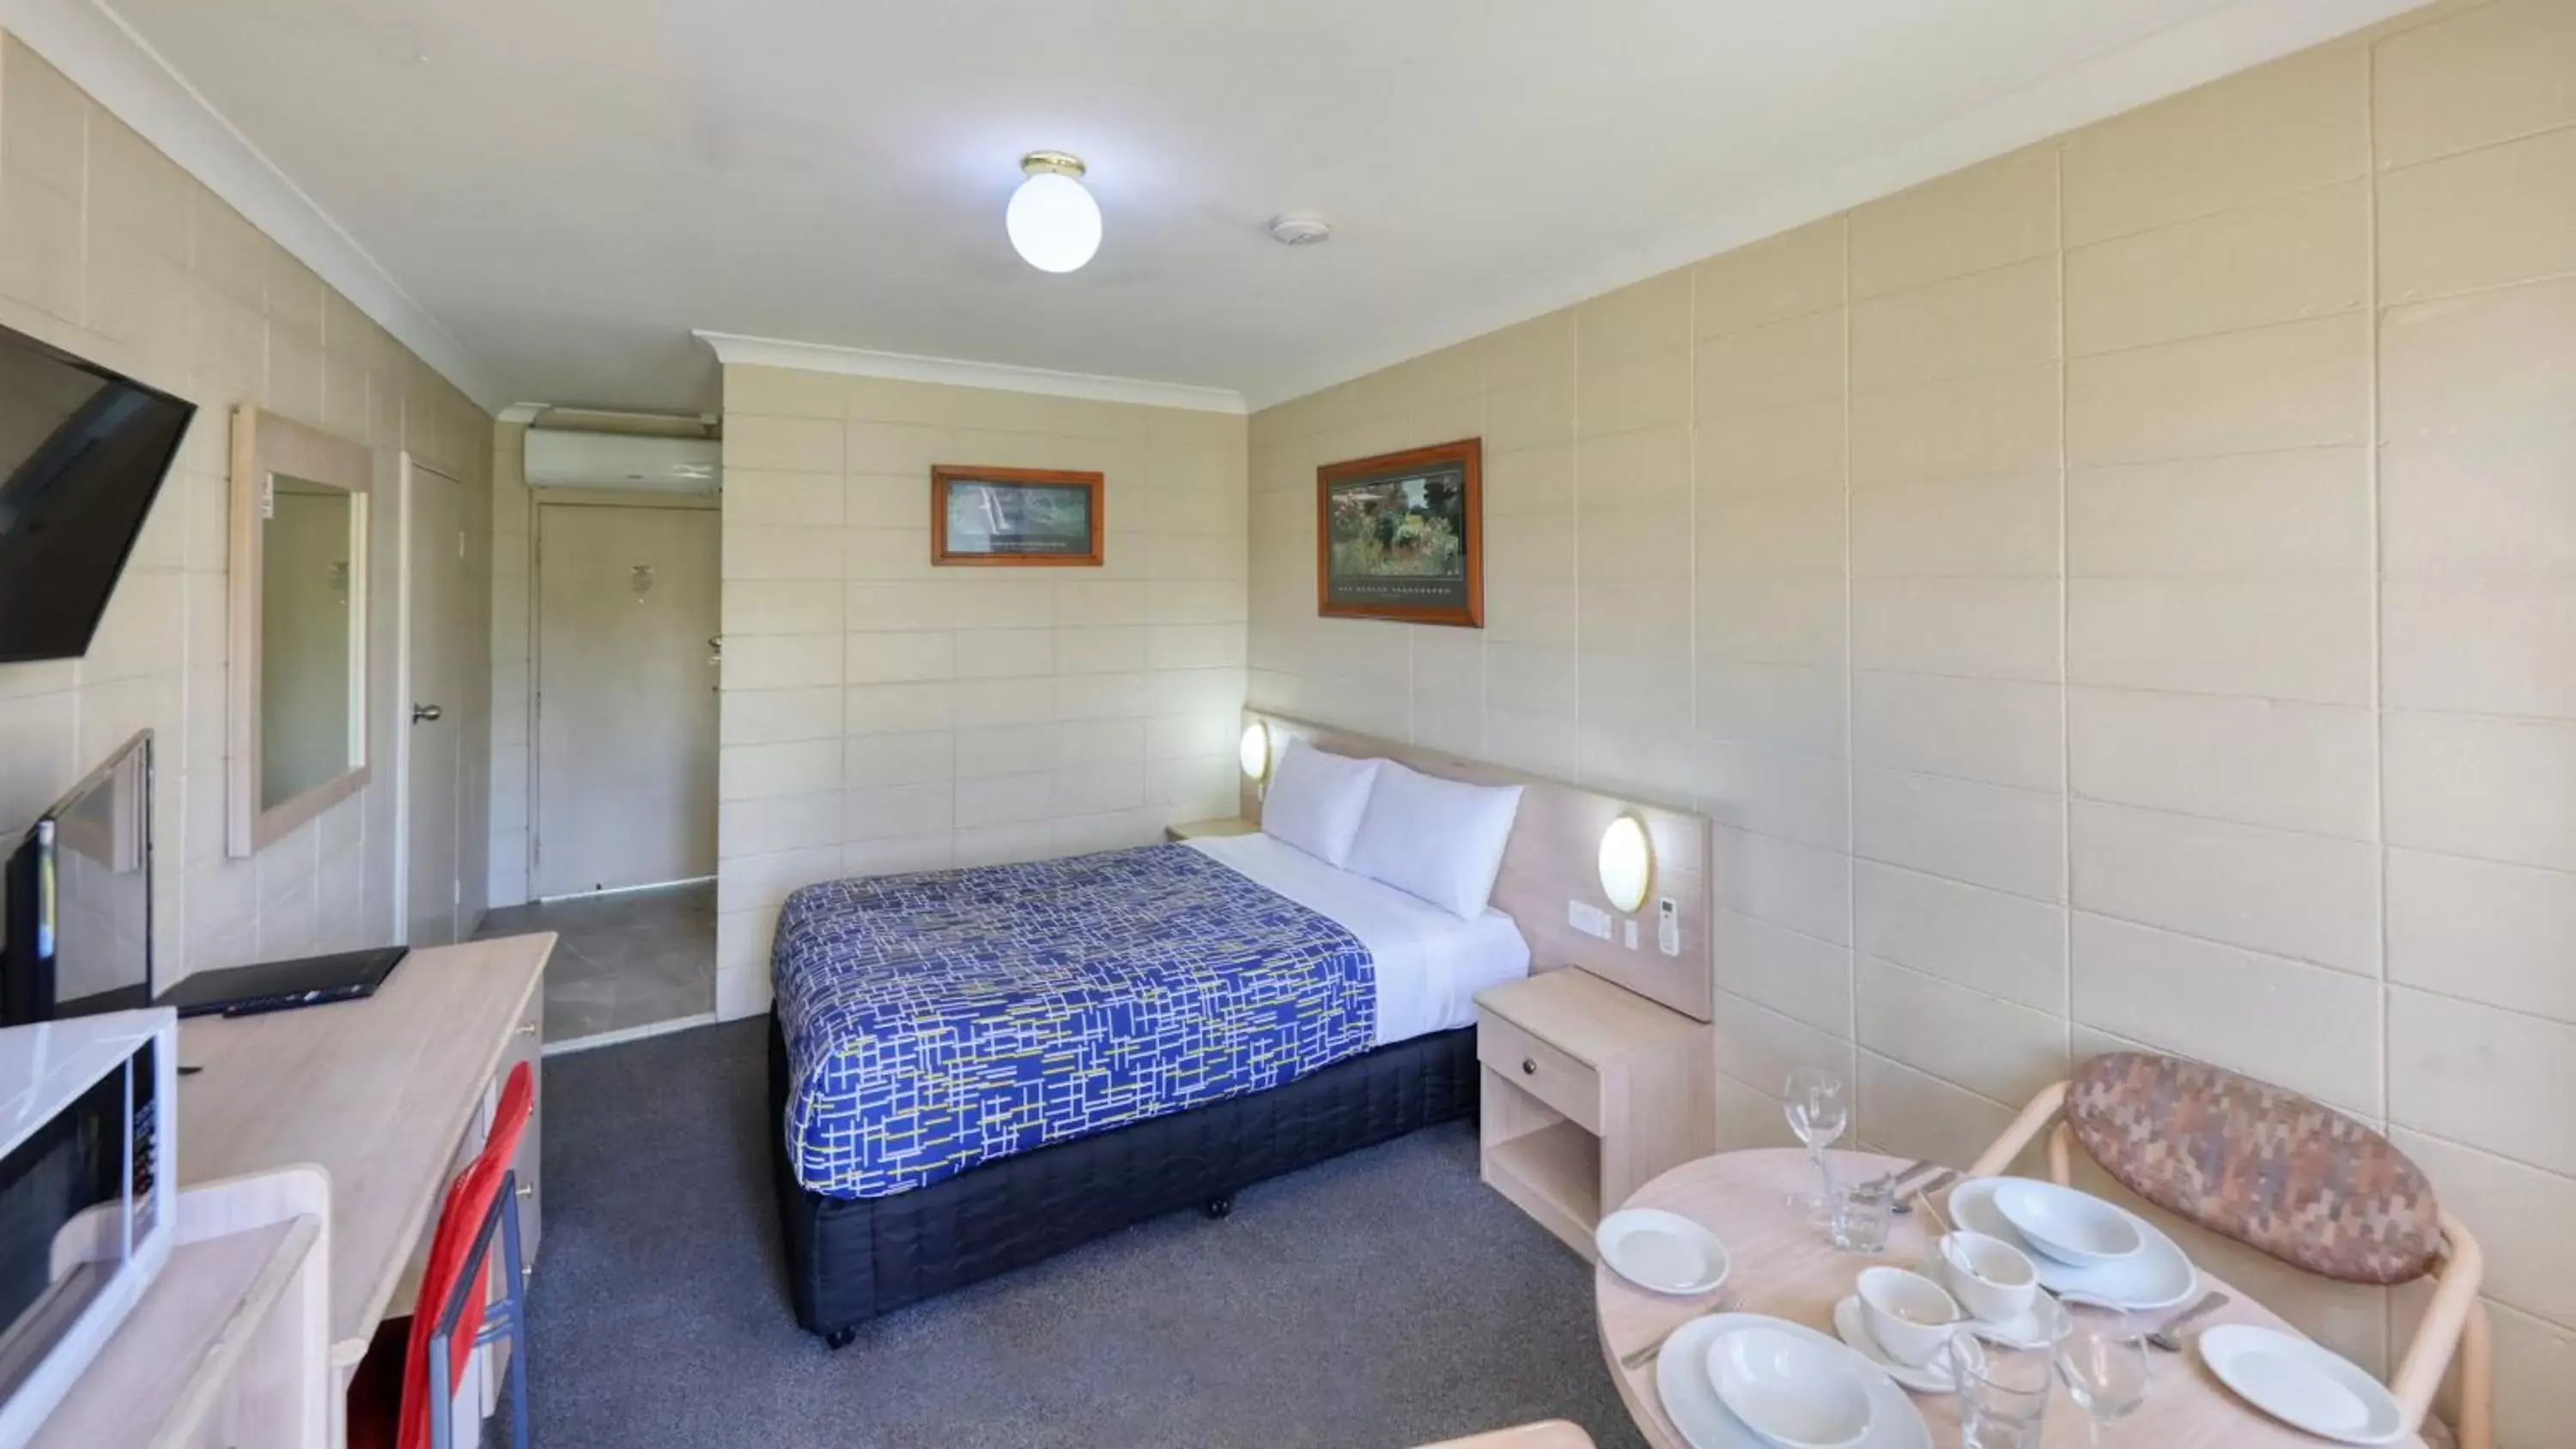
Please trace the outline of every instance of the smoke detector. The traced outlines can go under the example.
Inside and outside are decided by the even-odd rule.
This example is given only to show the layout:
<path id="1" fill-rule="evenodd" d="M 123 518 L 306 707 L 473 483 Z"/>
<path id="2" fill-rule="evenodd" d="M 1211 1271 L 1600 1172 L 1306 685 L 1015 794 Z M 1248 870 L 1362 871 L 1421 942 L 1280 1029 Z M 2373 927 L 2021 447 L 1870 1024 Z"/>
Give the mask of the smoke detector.
<path id="1" fill-rule="evenodd" d="M 1321 218 L 1306 214 L 1292 214 L 1277 215 L 1268 222 L 1268 232 L 1277 241 L 1288 246 L 1304 246 L 1324 242 L 1331 234 L 1331 226 Z"/>

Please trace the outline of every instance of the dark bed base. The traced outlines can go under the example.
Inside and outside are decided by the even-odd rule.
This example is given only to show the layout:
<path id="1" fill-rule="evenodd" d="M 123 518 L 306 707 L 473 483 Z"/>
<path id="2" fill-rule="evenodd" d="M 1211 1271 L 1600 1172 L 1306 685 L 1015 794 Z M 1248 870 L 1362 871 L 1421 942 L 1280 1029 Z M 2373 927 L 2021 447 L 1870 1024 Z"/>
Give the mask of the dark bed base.
<path id="1" fill-rule="evenodd" d="M 873 1199 L 840 1199 L 809 1192 L 794 1177 L 780 1128 L 789 1082 L 784 1040 L 773 1017 L 770 1039 L 770 1110 L 767 1120 L 795 1319 L 837 1349 L 850 1341 L 859 1325 L 880 1314 L 1028 1264 L 1150 1218 L 1192 1206 L 1223 1217 L 1239 1188 L 1474 1112 L 1478 1079 L 1473 1027 L 1447 1031 L 1370 1051 L 1285 1085 L 998 1160 L 909 1192 Z"/>

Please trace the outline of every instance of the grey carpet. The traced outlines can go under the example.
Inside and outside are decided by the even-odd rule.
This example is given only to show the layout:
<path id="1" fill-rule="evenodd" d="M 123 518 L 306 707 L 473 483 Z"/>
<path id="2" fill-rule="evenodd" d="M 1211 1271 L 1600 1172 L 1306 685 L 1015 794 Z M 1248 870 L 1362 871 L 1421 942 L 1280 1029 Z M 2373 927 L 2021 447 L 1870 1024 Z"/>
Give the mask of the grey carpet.
<path id="1" fill-rule="evenodd" d="M 1223 1222 L 1187 1213 L 1154 1221 L 1032 1268 L 880 1319 L 838 1353 L 796 1328 L 787 1305 L 765 1154 L 765 1022 L 735 1022 L 546 1061 L 545 1234 L 532 1299 L 531 1410 L 536 1445 L 796 1449 L 800 1446 L 1403 1446 L 1544 1417 L 1572 1418 L 1607 1448 L 1637 1443 L 1592 1338 L 1589 1268 L 1476 1178 L 1474 1135 L 1464 1124 L 1438 1128 L 1245 1191 Z"/>

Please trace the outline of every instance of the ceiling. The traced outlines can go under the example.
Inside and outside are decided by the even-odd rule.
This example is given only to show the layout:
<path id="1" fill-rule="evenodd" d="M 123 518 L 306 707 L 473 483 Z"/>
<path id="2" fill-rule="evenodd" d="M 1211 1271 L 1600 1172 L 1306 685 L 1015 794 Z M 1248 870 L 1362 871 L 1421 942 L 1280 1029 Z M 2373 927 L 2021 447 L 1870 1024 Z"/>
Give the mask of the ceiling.
<path id="1" fill-rule="evenodd" d="M 373 265 L 471 360 L 485 398 L 695 411 L 715 403 L 715 365 L 693 329 L 1228 389 L 1260 405 L 1566 302 L 2372 20 L 2402 4 L 2318 0 L 809 0 L 103 0 L 120 20 L 354 244 L 341 266 Z M 1096 262 L 1071 276 L 1043 275 L 1016 260 L 1000 223 L 1021 151 L 1066 148 L 1088 160 L 1107 235 Z M 1282 248 L 1262 225 L 1288 209 L 1320 212 L 1337 230 L 1322 247 Z"/>

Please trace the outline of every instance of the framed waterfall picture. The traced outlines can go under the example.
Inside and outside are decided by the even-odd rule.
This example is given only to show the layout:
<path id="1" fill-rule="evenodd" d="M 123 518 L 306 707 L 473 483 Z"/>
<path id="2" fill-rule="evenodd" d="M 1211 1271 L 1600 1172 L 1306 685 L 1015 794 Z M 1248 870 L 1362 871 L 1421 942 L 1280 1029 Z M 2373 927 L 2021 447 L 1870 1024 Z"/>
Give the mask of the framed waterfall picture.
<path id="1" fill-rule="evenodd" d="M 1325 465 L 1317 471 L 1319 615 L 1482 628 L 1480 438 Z"/>
<path id="2" fill-rule="evenodd" d="M 933 469 L 931 521 L 933 565 L 1042 566 L 1100 566 L 1103 561 L 1103 473 L 936 464 Z"/>

